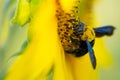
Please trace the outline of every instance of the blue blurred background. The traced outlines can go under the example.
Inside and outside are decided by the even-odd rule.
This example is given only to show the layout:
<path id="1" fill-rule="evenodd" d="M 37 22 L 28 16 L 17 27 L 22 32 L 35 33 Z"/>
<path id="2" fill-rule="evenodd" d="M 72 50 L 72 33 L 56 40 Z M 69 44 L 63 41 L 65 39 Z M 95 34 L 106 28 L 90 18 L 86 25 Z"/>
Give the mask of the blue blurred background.
<path id="1" fill-rule="evenodd" d="M 17 0 L 0 0 L 0 80 L 2 80 L 3 77 L 7 71 L 7 70 L 13 61 L 14 61 L 15 57 L 9 60 L 8 59 L 15 53 L 20 50 L 20 48 L 24 41 L 26 40 L 27 36 L 27 27 L 26 25 L 23 27 L 22 28 L 15 24 L 12 24 L 10 21 L 14 14 L 15 9 L 17 4 Z M 106 25 L 109 24 L 114 25 L 116 28 L 115 32 L 113 36 L 109 38 L 105 37 L 104 38 L 106 48 L 110 53 L 111 57 L 112 56 L 114 63 L 108 68 L 101 68 L 99 71 L 99 80 L 120 80 L 120 71 L 119 67 L 120 65 L 119 61 L 120 53 L 120 31 L 120 0 L 99 0 L 97 4 L 94 7 L 95 16 L 98 21 L 100 26 Z"/>

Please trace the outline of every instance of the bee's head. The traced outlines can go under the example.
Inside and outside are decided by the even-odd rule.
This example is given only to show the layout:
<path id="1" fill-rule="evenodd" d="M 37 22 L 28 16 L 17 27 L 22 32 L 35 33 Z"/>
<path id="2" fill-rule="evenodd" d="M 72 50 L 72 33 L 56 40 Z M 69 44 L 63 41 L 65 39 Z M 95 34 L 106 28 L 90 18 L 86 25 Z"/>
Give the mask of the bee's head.
<path id="1" fill-rule="evenodd" d="M 79 24 L 80 28 L 79 26 L 78 30 L 80 33 L 80 35 L 83 35 L 84 30 L 85 26 L 84 28 L 85 24 L 81 22 Z"/>
<path id="2" fill-rule="evenodd" d="M 84 30 L 85 26 L 84 28 L 85 24 L 81 22 L 79 22 L 75 27 L 75 29 L 74 29 L 77 34 L 77 35 L 82 36 L 84 32 Z"/>
<path id="3" fill-rule="evenodd" d="M 83 22 L 79 22 L 76 26 L 75 24 L 74 33 L 74 34 L 80 38 L 81 40 L 85 41 L 87 38 L 89 42 L 90 40 L 90 42 L 95 39 L 95 34 L 93 28 L 84 24 Z"/>

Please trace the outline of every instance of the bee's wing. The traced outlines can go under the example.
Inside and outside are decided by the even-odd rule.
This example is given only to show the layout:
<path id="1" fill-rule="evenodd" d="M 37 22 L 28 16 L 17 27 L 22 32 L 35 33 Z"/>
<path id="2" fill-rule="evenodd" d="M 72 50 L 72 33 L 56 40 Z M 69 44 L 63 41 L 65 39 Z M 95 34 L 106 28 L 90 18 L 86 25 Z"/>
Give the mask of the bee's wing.
<path id="1" fill-rule="evenodd" d="M 96 36 L 97 37 L 101 37 L 105 35 L 110 36 L 112 35 L 115 28 L 112 26 L 102 26 L 104 27 L 94 28 L 94 29 Z"/>
<path id="2" fill-rule="evenodd" d="M 90 57 L 91 62 L 94 69 L 96 68 L 96 60 L 93 49 L 92 48 L 88 40 L 86 40 L 86 45 L 87 43 L 88 50 Z"/>

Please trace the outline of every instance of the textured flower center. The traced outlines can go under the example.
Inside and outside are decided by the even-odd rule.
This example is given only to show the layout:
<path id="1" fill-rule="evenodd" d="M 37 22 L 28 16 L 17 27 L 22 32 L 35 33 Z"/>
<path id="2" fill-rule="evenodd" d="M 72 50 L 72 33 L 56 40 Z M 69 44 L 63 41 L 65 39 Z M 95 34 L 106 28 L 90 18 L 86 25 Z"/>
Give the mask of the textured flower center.
<path id="1" fill-rule="evenodd" d="M 78 16 L 74 15 L 78 13 L 78 9 L 77 9 L 78 7 L 77 6 L 73 8 L 75 9 L 70 11 L 72 12 L 67 13 L 64 11 L 60 5 L 58 5 L 58 7 L 56 11 L 56 16 L 58 23 L 58 32 L 60 39 L 61 42 L 64 49 L 65 50 L 74 50 L 79 48 L 79 42 L 80 40 L 84 40 L 88 39 L 90 41 L 94 40 L 95 37 L 94 32 L 93 30 L 85 25 L 83 29 L 83 31 L 79 32 L 81 31 L 77 29 L 80 28 L 81 24 L 81 23 Z M 90 35 L 92 36 L 89 36 Z"/>

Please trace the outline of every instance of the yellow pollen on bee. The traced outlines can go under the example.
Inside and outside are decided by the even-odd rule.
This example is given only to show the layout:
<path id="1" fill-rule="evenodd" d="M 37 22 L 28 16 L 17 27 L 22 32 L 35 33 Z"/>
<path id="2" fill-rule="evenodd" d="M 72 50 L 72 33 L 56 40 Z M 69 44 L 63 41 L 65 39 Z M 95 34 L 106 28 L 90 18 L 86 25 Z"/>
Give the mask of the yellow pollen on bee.
<path id="1" fill-rule="evenodd" d="M 90 42 L 95 39 L 95 33 L 92 27 L 88 26 L 87 27 L 86 25 L 85 30 L 81 38 L 81 39 L 85 41 L 87 38 L 89 42 L 90 40 Z"/>

